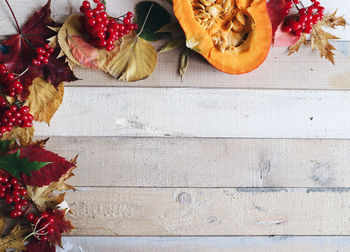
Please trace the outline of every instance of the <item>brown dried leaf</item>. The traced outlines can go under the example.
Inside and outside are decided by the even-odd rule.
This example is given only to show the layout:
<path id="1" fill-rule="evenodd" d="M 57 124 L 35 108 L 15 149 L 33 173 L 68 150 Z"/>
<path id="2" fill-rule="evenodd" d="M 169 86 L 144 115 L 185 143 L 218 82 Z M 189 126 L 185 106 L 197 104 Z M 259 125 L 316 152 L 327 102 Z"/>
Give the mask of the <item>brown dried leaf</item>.
<path id="1" fill-rule="evenodd" d="M 188 48 L 186 48 L 183 52 L 180 58 L 180 62 L 179 73 L 181 77 L 182 79 L 187 70 L 189 64 L 190 54 L 190 49 Z"/>
<path id="2" fill-rule="evenodd" d="M 321 58 L 324 57 L 328 60 L 332 62 L 334 65 L 334 53 L 333 51 L 337 49 L 332 45 L 329 43 L 329 39 L 339 39 L 339 38 L 327 32 L 326 32 L 322 29 L 320 24 L 319 23 L 315 25 L 314 24 L 313 29 L 311 35 L 311 46 L 313 51 L 317 49 L 319 51 Z"/>
<path id="3" fill-rule="evenodd" d="M 31 143 L 34 133 L 34 127 L 28 128 L 24 128 L 16 127 L 10 132 L 8 132 L 3 135 L 2 140 L 7 140 L 18 139 L 19 143 L 23 146 L 25 146 Z"/>
<path id="4" fill-rule="evenodd" d="M 64 92 L 64 85 L 62 82 L 57 89 L 49 83 L 42 78 L 38 77 L 38 78 L 34 79 L 33 83 L 29 89 L 30 93 L 27 100 L 26 105 L 30 107 L 30 110 L 34 117 L 36 121 L 45 122 L 49 125 L 51 119 L 60 106 L 63 100 Z"/>
<path id="5" fill-rule="evenodd" d="M 336 29 L 336 27 L 345 27 L 346 25 L 346 21 L 344 17 L 345 16 L 336 17 L 337 9 L 333 14 L 329 15 L 325 15 L 323 19 L 317 24 L 320 24 L 322 26 L 327 26 L 331 28 Z"/>
<path id="6" fill-rule="evenodd" d="M 289 51 L 288 55 L 290 55 L 294 53 L 294 52 L 298 52 L 300 48 L 300 47 L 303 43 L 305 45 L 307 44 L 306 35 L 305 33 L 304 33 L 297 42 L 293 45 L 289 47 Z"/>
<path id="7" fill-rule="evenodd" d="M 57 193 L 62 191 L 71 190 L 75 190 L 75 188 L 65 183 L 66 180 L 73 176 L 74 176 L 73 171 L 77 166 L 74 166 L 65 174 L 61 177 L 59 181 L 53 182 L 47 186 L 39 187 L 27 186 L 28 195 L 32 200 L 38 208 L 40 210 L 45 212 L 47 208 L 54 209 L 56 206 L 64 201 L 65 193 Z M 76 163 L 76 158 L 70 161 L 70 162 L 75 165 Z"/>
<path id="8" fill-rule="evenodd" d="M 21 251 L 25 249 L 24 243 L 23 239 L 28 232 L 28 229 L 25 229 L 21 228 L 19 224 L 18 224 L 12 229 L 10 233 L 9 233 L 3 237 L 2 237 L 6 223 L 5 219 L 1 216 L 0 217 L 0 252 L 4 252 L 9 249 L 15 249 Z"/>

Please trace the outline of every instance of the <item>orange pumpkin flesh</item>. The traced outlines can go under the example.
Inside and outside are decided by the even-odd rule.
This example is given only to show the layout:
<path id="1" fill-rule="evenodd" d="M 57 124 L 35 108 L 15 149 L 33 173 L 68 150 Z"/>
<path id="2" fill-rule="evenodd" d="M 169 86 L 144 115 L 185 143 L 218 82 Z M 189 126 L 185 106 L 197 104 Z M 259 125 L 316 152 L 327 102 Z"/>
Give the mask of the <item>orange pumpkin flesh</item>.
<path id="1" fill-rule="evenodd" d="M 270 49 L 272 36 L 271 24 L 266 5 L 266 0 L 173 0 L 174 12 L 186 35 L 187 42 L 187 46 L 201 54 L 211 64 L 216 68 L 224 72 L 231 74 L 241 74 L 249 72 L 255 69 L 263 63 Z"/>

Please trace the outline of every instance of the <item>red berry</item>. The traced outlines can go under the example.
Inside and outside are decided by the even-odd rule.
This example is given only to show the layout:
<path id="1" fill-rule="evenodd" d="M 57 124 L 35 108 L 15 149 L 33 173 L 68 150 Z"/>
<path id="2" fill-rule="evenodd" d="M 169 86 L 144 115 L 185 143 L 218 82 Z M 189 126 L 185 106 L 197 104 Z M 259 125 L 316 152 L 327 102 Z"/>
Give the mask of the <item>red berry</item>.
<path id="1" fill-rule="evenodd" d="M 45 57 L 44 55 L 40 54 L 41 55 L 37 55 L 37 59 L 38 61 L 42 61 Z"/>
<path id="2" fill-rule="evenodd" d="M 47 229 L 47 231 L 49 234 L 53 234 L 55 232 L 55 228 L 53 226 L 49 226 Z"/>
<path id="3" fill-rule="evenodd" d="M 19 203 L 21 201 L 21 197 L 20 196 L 17 196 L 13 197 L 13 202 L 15 203 Z"/>
<path id="4" fill-rule="evenodd" d="M 93 0 L 95 4 L 96 3 L 100 3 L 100 0 Z"/>
<path id="5" fill-rule="evenodd" d="M 293 0 L 293 1 L 295 4 L 299 4 L 301 2 L 298 0 Z"/>
<path id="6" fill-rule="evenodd" d="M 5 70 L 6 68 L 7 67 L 3 64 L 0 64 L 0 68 L 1 70 Z"/>
<path id="7" fill-rule="evenodd" d="M 319 13 L 324 13 L 325 9 L 323 6 L 319 6 L 317 9 Z"/>
<path id="8" fill-rule="evenodd" d="M 96 24 L 96 20 L 94 18 L 90 18 L 88 19 L 88 23 L 90 26 L 94 26 Z"/>
<path id="9" fill-rule="evenodd" d="M 314 7 L 318 8 L 320 6 L 320 2 L 316 1 L 315 1 L 313 5 Z"/>
<path id="10" fill-rule="evenodd" d="M 14 208 L 16 210 L 21 210 L 22 208 L 22 204 L 19 203 L 15 205 Z"/>
<path id="11" fill-rule="evenodd" d="M 54 218 L 52 217 L 50 217 L 46 220 L 51 224 L 55 223 L 54 222 Z"/>
<path id="12" fill-rule="evenodd" d="M 55 49 L 51 47 L 48 51 L 48 52 L 52 54 L 53 52 L 54 54 Z"/>
<path id="13" fill-rule="evenodd" d="M 48 64 L 49 63 L 49 59 L 45 57 L 42 61 L 43 63 L 44 64 Z"/>
<path id="14" fill-rule="evenodd" d="M 300 16 L 301 15 L 305 15 L 307 12 L 305 8 L 301 8 L 299 11 Z"/>
<path id="15" fill-rule="evenodd" d="M 48 237 L 45 235 L 41 236 L 40 237 L 40 241 L 45 242 L 49 241 L 48 240 Z"/>
<path id="16" fill-rule="evenodd" d="M 19 191 L 21 196 L 26 196 L 27 195 L 27 191 L 24 189 L 22 189 Z"/>
<path id="17" fill-rule="evenodd" d="M 19 111 L 21 114 L 29 114 L 30 108 L 28 106 L 24 106 L 20 108 Z"/>
<path id="18" fill-rule="evenodd" d="M 48 44 L 44 44 L 44 49 L 46 50 L 48 50 L 52 47 Z"/>
<path id="19" fill-rule="evenodd" d="M 132 18 L 133 17 L 133 13 L 129 11 L 130 12 L 126 12 L 128 13 L 126 14 L 128 18 Z"/>
<path id="20" fill-rule="evenodd" d="M 14 185 L 20 184 L 19 183 L 18 179 L 14 178 L 12 179 L 11 180 L 11 184 Z"/>
<path id="21" fill-rule="evenodd" d="M 41 215 L 41 216 L 43 219 L 47 219 L 49 216 L 50 215 L 46 212 L 43 212 Z"/>
<path id="22" fill-rule="evenodd" d="M 0 192 L 0 199 L 4 198 L 5 197 L 5 193 L 4 192 Z"/>
<path id="23" fill-rule="evenodd" d="M 20 215 L 19 216 L 18 211 L 13 211 L 10 213 L 10 217 L 13 218 L 18 218 Z"/>
<path id="24" fill-rule="evenodd" d="M 289 9 L 291 9 L 293 6 L 293 2 L 291 1 L 287 1 L 284 6 L 284 8 Z"/>
<path id="25" fill-rule="evenodd" d="M 12 204 L 14 200 L 13 200 L 12 196 L 8 195 L 6 195 L 5 198 L 5 202 L 8 204 Z"/>
<path id="26" fill-rule="evenodd" d="M 44 56 L 47 58 L 50 58 L 51 54 L 52 53 L 46 52 Z"/>
<path id="27" fill-rule="evenodd" d="M 100 12 L 100 9 L 99 11 L 96 7 L 93 11 L 94 16 L 98 16 Z"/>
<path id="28" fill-rule="evenodd" d="M 23 206 L 27 206 L 28 205 L 28 201 L 26 199 L 22 199 L 21 203 Z"/>
<path id="29" fill-rule="evenodd" d="M 9 73 L 6 75 L 6 79 L 12 81 L 15 77 L 16 76 L 12 73 Z"/>
<path id="30" fill-rule="evenodd" d="M 1 127 L 0 128 L 0 133 L 3 134 L 7 132 L 7 128 L 3 126 Z"/>
<path id="31" fill-rule="evenodd" d="M 96 7 L 97 10 L 101 11 L 105 10 L 105 7 L 103 3 L 98 3 Z"/>
<path id="32" fill-rule="evenodd" d="M 41 62 L 39 60 L 35 59 L 32 60 L 32 65 L 36 66 L 41 65 Z"/>
<path id="33" fill-rule="evenodd" d="M 89 9 L 90 7 L 90 3 L 87 1 L 83 1 L 82 6 L 84 9 Z"/>
<path id="34" fill-rule="evenodd" d="M 29 121 L 24 121 L 22 125 L 24 127 L 29 128 L 33 126 L 33 123 Z"/>
<path id="35" fill-rule="evenodd" d="M 123 23 L 126 24 L 126 25 L 131 23 L 131 19 L 127 17 L 123 19 Z M 288 11 L 289 13 L 289 10 Z"/>
<path id="36" fill-rule="evenodd" d="M 109 51 L 113 51 L 115 49 L 115 45 L 114 44 L 110 44 L 106 46 L 106 50 Z"/>
<path id="37" fill-rule="evenodd" d="M 43 48 L 39 47 L 36 49 L 37 54 L 44 54 L 46 52 Z"/>
<path id="38" fill-rule="evenodd" d="M 17 197 L 20 196 L 20 192 L 17 190 L 15 191 L 13 191 L 12 194 L 13 197 Z"/>
<path id="39" fill-rule="evenodd" d="M 3 177 L 3 183 L 8 183 L 9 180 L 8 177 Z"/>
<path id="40" fill-rule="evenodd" d="M 32 221 L 33 221 L 35 216 L 33 215 L 35 214 L 30 213 L 28 214 L 27 215 L 27 220 Z"/>

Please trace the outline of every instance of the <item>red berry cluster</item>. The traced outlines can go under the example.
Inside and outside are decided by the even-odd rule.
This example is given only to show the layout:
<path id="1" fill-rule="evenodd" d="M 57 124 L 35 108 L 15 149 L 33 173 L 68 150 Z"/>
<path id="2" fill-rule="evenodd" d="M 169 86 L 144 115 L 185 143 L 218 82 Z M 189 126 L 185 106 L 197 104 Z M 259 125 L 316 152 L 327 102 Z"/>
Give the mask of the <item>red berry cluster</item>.
<path id="1" fill-rule="evenodd" d="M 4 64 L 0 64 L 0 78 L 2 90 L 3 92 L 11 97 L 13 97 L 17 95 L 17 94 L 21 94 L 23 90 L 23 86 L 19 80 L 14 73 L 12 73 L 8 70 L 7 70 L 5 65 Z"/>
<path id="2" fill-rule="evenodd" d="M 117 19 L 109 18 L 107 13 L 105 11 L 105 5 L 99 0 L 93 0 L 97 4 L 95 9 L 91 9 L 90 1 L 83 1 L 82 5 L 80 8 L 80 10 L 84 15 L 79 18 L 83 28 L 83 31 L 87 31 L 89 35 L 89 43 L 99 48 L 106 48 L 107 51 L 111 51 L 115 49 L 114 42 L 121 38 L 126 34 L 130 33 L 133 30 L 137 30 L 139 25 L 130 23 L 133 16 L 133 12 L 129 12 L 124 16 Z"/>
<path id="3" fill-rule="evenodd" d="M 8 106 L 6 101 L 4 97 L 0 96 L 0 136 L 1 138 L 4 133 L 12 131 L 13 127 L 18 126 L 22 128 L 30 127 L 34 126 L 33 125 L 34 116 L 29 113 L 30 110 L 28 106 L 23 106 L 19 108 L 15 105 Z"/>
<path id="4" fill-rule="evenodd" d="M 34 237 L 41 241 L 47 241 L 48 239 L 47 234 L 51 234 L 55 232 L 54 223 L 55 221 L 53 217 L 48 214 L 50 213 L 44 212 L 43 212 L 40 217 L 38 217 L 31 213 L 27 214 L 26 218 L 29 220 L 34 228 L 33 233 L 32 233 Z"/>
<path id="5" fill-rule="evenodd" d="M 54 51 L 54 50 L 49 44 L 45 44 L 44 47 L 45 48 L 39 47 L 37 47 L 36 50 L 36 58 L 32 60 L 32 65 L 37 66 L 43 64 L 47 64 L 49 63 L 49 59 L 51 55 Z"/>
<path id="6" fill-rule="evenodd" d="M 286 32 L 293 32 L 296 36 L 300 36 L 304 33 L 310 34 L 312 31 L 312 26 L 316 24 L 323 19 L 323 15 L 325 8 L 316 0 L 310 0 L 313 4 L 306 8 L 299 8 L 297 4 L 301 2 L 298 0 L 291 0 L 287 1 L 283 10 L 283 14 L 288 15 L 290 10 L 294 5 L 298 10 L 298 14 L 286 18 L 284 23 L 281 29 Z"/>
<path id="7" fill-rule="evenodd" d="M 9 179 L 8 177 L 0 175 L 0 199 L 5 199 L 6 204 L 10 205 L 14 208 L 13 209 L 10 214 L 11 219 L 12 218 L 17 218 L 23 215 L 23 208 L 27 207 L 28 206 L 28 202 L 25 198 L 27 194 L 27 191 L 20 185 L 19 181 L 15 178 Z"/>

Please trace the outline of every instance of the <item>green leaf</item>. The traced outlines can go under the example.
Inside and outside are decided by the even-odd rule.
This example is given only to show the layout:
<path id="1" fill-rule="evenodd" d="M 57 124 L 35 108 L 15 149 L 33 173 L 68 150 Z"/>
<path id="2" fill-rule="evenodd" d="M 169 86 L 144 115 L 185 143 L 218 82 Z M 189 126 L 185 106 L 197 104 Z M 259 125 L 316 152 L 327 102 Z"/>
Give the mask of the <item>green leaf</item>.
<path id="1" fill-rule="evenodd" d="M 52 162 L 31 162 L 27 159 L 29 158 L 20 159 L 20 150 L 15 153 L 3 156 L 0 156 L 0 168 L 10 173 L 19 180 L 19 177 L 20 173 L 23 173 L 29 176 L 30 176 L 32 171 L 35 171 L 39 170 L 43 167 L 51 163 Z"/>
<path id="2" fill-rule="evenodd" d="M 159 52 L 157 53 L 161 53 L 170 51 L 186 45 L 186 43 L 185 39 L 175 39 L 173 40 L 172 40 L 168 42 L 160 48 Z"/>
<path id="3" fill-rule="evenodd" d="M 0 143 L 0 152 L 4 152 L 8 151 L 10 146 L 14 141 L 14 139 L 10 140 L 1 140 Z"/>
<path id="4" fill-rule="evenodd" d="M 170 23 L 163 26 L 158 30 L 157 29 L 156 33 L 178 33 L 183 32 L 183 31 L 179 23 L 177 22 L 173 23 Z"/>
<path id="5" fill-rule="evenodd" d="M 161 6 L 157 3 L 150 1 L 144 1 L 136 4 L 136 11 L 137 23 L 139 27 L 137 33 L 140 33 L 140 37 L 146 40 L 151 41 L 156 41 L 161 38 L 162 34 L 157 34 L 156 31 L 157 31 L 166 24 L 169 24 L 171 21 L 171 17 L 167 10 Z"/>

